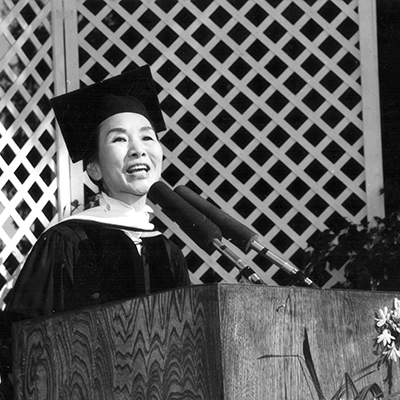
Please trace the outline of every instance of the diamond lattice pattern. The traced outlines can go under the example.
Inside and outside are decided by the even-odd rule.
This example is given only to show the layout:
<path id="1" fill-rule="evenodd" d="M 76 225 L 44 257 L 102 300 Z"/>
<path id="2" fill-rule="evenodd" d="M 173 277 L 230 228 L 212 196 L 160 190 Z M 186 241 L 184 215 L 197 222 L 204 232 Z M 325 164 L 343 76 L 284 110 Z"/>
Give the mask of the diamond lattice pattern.
<path id="1" fill-rule="evenodd" d="M 163 179 L 171 186 L 187 185 L 257 232 L 262 243 L 299 267 L 308 242 L 317 232 L 327 228 L 340 227 L 344 220 L 359 222 L 366 217 L 366 204 L 361 107 L 361 81 L 357 1 L 351 0 L 228 0 L 160 1 L 151 2 L 129 1 L 104 2 L 78 1 L 77 43 L 79 58 L 78 78 L 81 85 L 86 85 L 146 63 L 150 65 L 159 89 L 159 96 L 169 129 L 160 136 L 165 150 Z M 23 85 L 26 79 L 16 76 L 11 63 L 3 63 L 3 81 L 11 82 L 1 89 L 8 100 L 2 103 L 3 132 L 1 141 L 2 203 L 5 208 L 11 201 L 15 209 L 2 219 L 29 227 L 35 222 L 45 226 L 54 213 L 53 165 L 54 150 L 49 109 L 41 109 L 40 100 L 50 96 L 51 47 L 48 39 L 23 32 L 26 25 L 33 26 L 33 21 L 26 22 L 22 12 L 13 23 L 21 26 L 20 37 L 7 36 L 10 46 L 20 40 L 16 55 L 30 70 L 24 74 L 37 85 L 32 93 Z M 155 206 L 156 217 L 165 229 L 165 233 L 181 244 L 195 283 L 220 282 L 237 282 L 238 271 L 216 251 L 204 252 Z M 287 285 L 287 274 L 253 252 L 246 254 L 232 248 L 241 258 L 255 269 L 267 284 Z M 39 200 L 44 209 L 34 216 L 18 214 L 18 205 L 24 200 L 31 209 Z M 342 278 L 342 271 L 330 271 L 317 282 L 329 288 Z M 25 114 L 9 101 L 16 96 L 26 102 Z M 44 15 L 49 8 L 30 1 L 36 15 Z M 2 239 L 6 247 L 13 239 L 16 248 L 21 239 L 4 234 Z M 47 18 L 42 18 L 38 27 L 49 35 Z M 29 248 L 36 238 L 32 229 L 27 229 L 28 237 Z M 40 55 L 28 56 L 23 48 L 40 50 Z M 29 161 L 30 151 L 35 151 L 37 163 Z M 22 147 L 17 138 L 22 135 L 27 144 Z M 38 188 L 40 195 L 28 193 L 32 187 Z M 28 125 L 33 118 L 38 126 Z M 16 265 L 24 252 L 19 252 Z"/>
<path id="2" fill-rule="evenodd" d="M 51 8 L 49 2 L 41 0 L 12 2 L 7 0 L 2 3 L 0 29 L 0 111 L 0 243 L 1 256 L 0 277 L 1 298 L 26 255 L 40 234 L 53 218 L 56 212 L 56 196 L 57 185 L 54 158 L 56 149 L 52 124 L 53 118 L 48 101 L 52 94 L 52 60 L 51 51 L 52 47 L 50 17 Z"/>
<path id="3" fill-rule="evenodd" d="M 172 186 L 186 184 L 259 233 L 262 241 L 272 249 L 298 265 L 309 240 L 315 233 L 327 227 L 339 227 L 344 219 L 359 221 L 366 216 L 360 85 L 359 43 L 357 3 L 353 1 L 271 1 L 218 1 L 170 2 L 158 1 L 145 5 L 140 2 L 122 2 L 113 5 L 85 2 L 80 4 L 79 40 L 80 80 L 87 84 L 144 63 L 150 64 L 160 89 L 160 98 L 169 129 L 162 137 L 166 157 L 163 178 Z M 217 253 L 206 254 L 175 228 L 168 219 L 158 214 L 168 228 L 167 233 L 180 239 L 191 270 L 200 282 L 235 281 L 238 272 Z M 283 284 L 287 277 L 274 266 L 253 254 L 239 254 L 258 271 L 268 283 Z M 340 279 L 327 273 L 322 284 Z"/>

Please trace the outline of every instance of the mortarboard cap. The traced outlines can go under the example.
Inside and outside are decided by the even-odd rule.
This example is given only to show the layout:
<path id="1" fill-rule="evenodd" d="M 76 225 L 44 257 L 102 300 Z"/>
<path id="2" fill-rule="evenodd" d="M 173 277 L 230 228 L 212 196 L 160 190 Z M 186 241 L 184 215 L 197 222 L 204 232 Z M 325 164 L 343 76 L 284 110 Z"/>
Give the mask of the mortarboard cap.
<path id="1" fill-rule="evenodd" d="M 82 160 L 95 148 L 94 141 L 98 139 L 95 134 L 96 129 L 102 121 L 113 115 L 124 112 L 132 112 L 144 115 L 153 125 L 156 133 L 166 129 L 159 103 L 155 86 L 149 66 L 146 65 L 137 69 L 86 87 L 61 95 L 50 100 L 52 106 L 73 163 Z"/>

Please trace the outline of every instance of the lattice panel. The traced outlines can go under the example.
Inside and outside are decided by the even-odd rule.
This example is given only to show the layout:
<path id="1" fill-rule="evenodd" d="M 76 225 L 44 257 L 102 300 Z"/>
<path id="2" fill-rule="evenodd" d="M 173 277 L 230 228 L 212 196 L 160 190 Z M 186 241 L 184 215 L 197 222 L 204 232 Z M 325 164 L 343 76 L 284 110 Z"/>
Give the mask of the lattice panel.
<path id="1" fill-rule="evenodd" d="M 263 243 L 298 266 L 308 240 L 319 230 L 329 227 L 340 227 L 344 220 L 359 221 L 366 217 L 365 177 L 363 151 L 359 40 L 357 0 L 322 0 L 172 1 L 78 2 L 80 79 L 83 84 L 90 84 L 138 65 L 150 64 L 160 90 L 160 98 L 169 129 L 162 137 L 166 157 L 163 178 L 172 186 L 187 184 L 232 215 L 258 232 Z M 205 254 L 160 213 L 156 216 L 165 224 L 167 234 L 180 241 L 195 282 L 236 281 L 237 271 L 217 253 Z M 269 284 L 285 284 L 287 275 L 253 253 L 245 254 L 234 248 Z M 336 275 L 326 274 L 319 283 L 331 286 L 343 277 L 339 270 Z"/>
<path id="2" fill-rule="evenodd" d="M 50 20 L 51 7 L 49 0 L 22 0 L 16 1 L 3 0 L 1 10 L 0 33 L 0 208 L 0 257 L 2 261 L 0 268 L 0 301 L 6 293 L 24 258 L 40 234 L 53 218 L 56 212 L 56 197 L 57 185 L 55 164 L 53 158 L 56 150 L 52 123 L 53 119 L 48 100 L 52 95 L 53 72 L 51 52 L 52 46 Z"/>
<path id="3" fill-rule="evenodd" d="M 164 1 L 141 2 L 136 0 L 107 2 L 78 0 L 78 26 L 70 26 L 67 32 L 70 47 L 78 30 L 76 47 L 79 58 L 79 71 L 68 71 L 85 85 L 145 63 L 150 64 L 159 87 L 160 97 L 169 128 L 161 137 L 165 149 L 164 180 L 172 186 L 187 184 L 260 234 L 260 241 L 298 266 L 309 239 L 319 230 L 329 227 L 340 227 L 344 219 L 358 222 L 366 217 L 366 203 L 361 108 L 361 81 L 357 0 L 332 0 Z M 25 256 L 43 230 L 55 216 L 57 192 L 53 119 L 48 100 L 53 94 L 53 70 L 51 28 L 51 3 L 47 0 L 3 0 L 1 4 L 0 68 L 0 197 L 1 301 Z M 187 258 L 194 282 L 237 281 L 237 270 L 216 252 L 205 253 L 156 208 L 156 216 L 165 226 L 165 233 L 180 243 Z M 253 253 L 245 254 L 233 249 L 270 284 L 287 284 L 287 275 Z M 341 270 L 326 274 L 320 282 L 329 288 L 342 278 Z M 71 55 L 66 53 L 66 69 L 71 68 Z M 75 19 L 66 17 L 67 24 Z"/>

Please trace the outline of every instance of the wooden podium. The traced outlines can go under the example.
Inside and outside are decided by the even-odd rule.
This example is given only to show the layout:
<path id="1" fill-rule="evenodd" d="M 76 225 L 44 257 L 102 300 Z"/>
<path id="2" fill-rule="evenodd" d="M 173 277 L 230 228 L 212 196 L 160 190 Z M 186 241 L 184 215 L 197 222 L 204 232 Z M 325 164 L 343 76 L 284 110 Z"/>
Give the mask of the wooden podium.
<path id="1" fill-rule="evenodd" d="M 387 293 L 323 290 L 291 287 L 287 288 L 240 284 L 233 284 L 195 286 L 42 318 L 15 323 L 13 327 L 14 365 L 16 399 L 80 399 L 85 400 L 166 399 L 244 399 L 318 399 L 302 358 L 304 333 L 306 328 L 317 375 L 325 396 L 330 399 L 343 381 L 345 372 L 352 374 L 376 360 L 372 350 L 376 333 L 374 327 L 375 312 L 385 306 L 391 307 L 396 293 Z M 383 383 L 388 373 L 386 366 L 356 384 L 359 390 L 368 383 L 375 382 L 388 394 L 388 385 Z M 400 390 L 399 366 L 393 364 L 393 390 Z"/>

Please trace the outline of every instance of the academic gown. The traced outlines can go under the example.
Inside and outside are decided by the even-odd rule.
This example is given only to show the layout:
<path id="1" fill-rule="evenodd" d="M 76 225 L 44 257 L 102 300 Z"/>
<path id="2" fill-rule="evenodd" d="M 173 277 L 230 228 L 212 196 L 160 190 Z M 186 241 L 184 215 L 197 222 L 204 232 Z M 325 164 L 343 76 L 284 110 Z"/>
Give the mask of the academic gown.
<path id="1" fill-rule="evenodd" d="M 117 300 L 121 300 L 183 286 L 190 285 L 188 273 L 183 255 L 179 248 L 163 235 L 141 238 L 141 255 L 138 247 L 126 233 L 117 227 L 88 220 L 71 219 L 54 226 L 40 237 L 27 259 L 14 287 L 6 299 L 6 310 L 31 316 L 47 315 L 56 312 L 70 310 Z"/>

